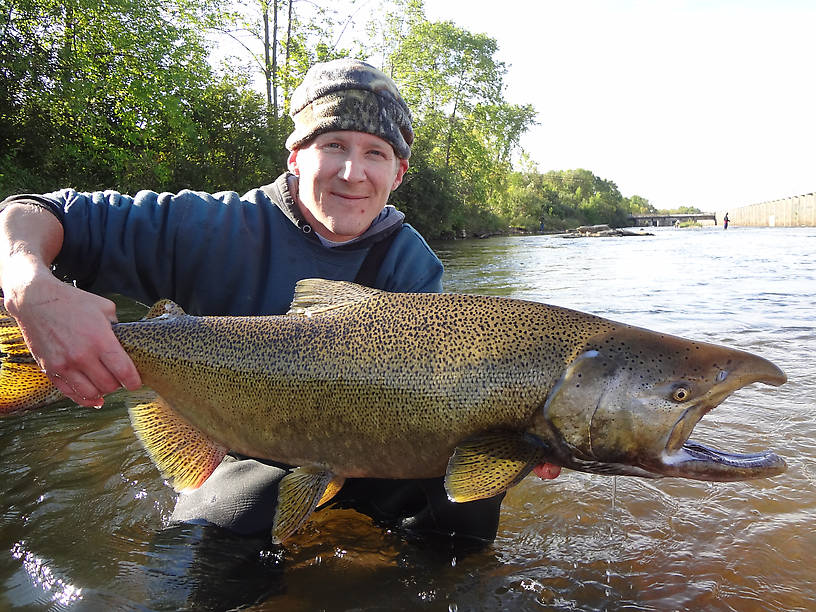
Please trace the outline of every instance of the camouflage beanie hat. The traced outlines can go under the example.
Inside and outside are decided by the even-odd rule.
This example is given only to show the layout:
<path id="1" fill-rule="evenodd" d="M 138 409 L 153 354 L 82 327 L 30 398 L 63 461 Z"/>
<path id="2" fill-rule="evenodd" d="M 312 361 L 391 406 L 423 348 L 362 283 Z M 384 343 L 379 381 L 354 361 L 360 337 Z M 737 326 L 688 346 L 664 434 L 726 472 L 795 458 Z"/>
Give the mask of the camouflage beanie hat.
<path id="1" fill-rule="evenodd" d="M 321 133 L 337 130 L 353 130 L 375 135 L 389 142 L 399 158 L 408 159 L 411 153 L 410 147 L 414 138 L 411 122 L 411 114 L 392 79 L 376 68 L 358 60 L 344 58 L 314 65 L 308 70 L 302 83 L 293 93 L 290 112 L 295 128 L 286 141 L 286 148 L 291 151 Z"/>

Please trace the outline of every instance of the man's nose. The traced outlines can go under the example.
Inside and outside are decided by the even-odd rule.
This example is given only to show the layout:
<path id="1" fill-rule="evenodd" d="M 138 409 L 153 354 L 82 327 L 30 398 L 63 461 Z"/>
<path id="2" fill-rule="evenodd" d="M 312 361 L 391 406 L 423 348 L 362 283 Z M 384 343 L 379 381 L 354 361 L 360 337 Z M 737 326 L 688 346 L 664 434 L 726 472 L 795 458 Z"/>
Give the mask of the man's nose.
<path id="1" fill-rule="evenodd" d="M 365 174 L 362 161 L 352 154 L 344 160 L 341 169 L 341 177 L 347 181 L 360 181 L 365 178 Z"/>

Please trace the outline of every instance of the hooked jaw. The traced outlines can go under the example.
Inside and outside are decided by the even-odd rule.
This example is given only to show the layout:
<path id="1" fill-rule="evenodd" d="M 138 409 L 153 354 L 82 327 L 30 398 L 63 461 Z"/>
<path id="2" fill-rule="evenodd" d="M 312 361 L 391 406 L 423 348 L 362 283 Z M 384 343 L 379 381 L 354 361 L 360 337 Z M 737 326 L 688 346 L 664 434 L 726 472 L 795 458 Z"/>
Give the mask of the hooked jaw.
<path id="1" fill-rule="evenodd" d="M 742 454 L 723 451 L 689 440 L 693 429 L 703 416 L 719 404 L 735 390 L 756 382 L 777 386 L 787 381 L 786 375 L 770 361 L 751 355 L 750 368 L 744 367 L 745 373 L 734 372 L 724 380 L 724 384 L 715 386 L 694 406 L 685 411 L 669 435 L 665 449 L 659 459 L 659 464 L 646 468 L 663 476 L 671 476 L 710 481 L 736 481 L 774 476 L 786 470 L 786 462 L 772 451 Z"/>
<path id="2" fill-rule="evenodd" d="M 786 469 L 785 461 L 772 452 L 741 454 L 722 451 L 689 440 L 695 426 L 703 417 L 735 391 L 756 381 L 775 386 L 786 382 L 786 375 L 770 361 L 747 352 L 711 344 L 691 341 L 634 328 L 623 328 L 594 339 L 591 346 L 572 361 L 554 386 L 533 426 L 533 433 L 548 442 L 553 462 L 569 468 L 592 473 L 626 475 L 656 478 L 666 476 L 715 481 L 734 481 L 777 475 Z"/>
<path id="3" fill-rule="evenodd" d="M 785 471 L 787 466 L 784 460 L 772 451 L 743 454 L 721 451 L 696 442 L 688 441 L 677 451 L 664 454 L 662 475 L 709 481 L 737 481 L 775 476 Z"/>
<path id="4" fill-rule="evenodd" d="M 785 374 L 771 362 L 751 353 L 705 343 L 694 343 L 681 339 L 630 328 L 616 333 L 616 343 L 632 349 L 628 352 L 605 351 L 601 348 L 585 351 L 570 364 L 548 398 L 535 427 L 537 435 L 552 442 L 553 462 L 566 467 L 596 474 L 640 476 L 646 478 L 674 477 L 716 481 L 731 481 L 774 476 L 786 470 L 785 462 L 771 451 L 743 454 L 719 450 L 689 440 L 694 428 L 703 417 L 735 391 L 756 381 L 775 386 L 787 381 Z"/>

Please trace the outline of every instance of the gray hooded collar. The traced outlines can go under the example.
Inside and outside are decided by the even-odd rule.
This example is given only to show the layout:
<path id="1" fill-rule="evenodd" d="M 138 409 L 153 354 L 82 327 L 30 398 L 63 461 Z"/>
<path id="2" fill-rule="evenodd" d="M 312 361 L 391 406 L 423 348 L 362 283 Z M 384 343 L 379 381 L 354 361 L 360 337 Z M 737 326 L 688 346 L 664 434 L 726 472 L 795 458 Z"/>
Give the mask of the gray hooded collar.
<path id="1" fill-rule="evenodd" d="M 391 205 L 386 205 L 364 233 L 348 242 L 333 244 L 317 236 L 303 216 L 295 200 L 290 188 L 290 178 L 296 178 L 291 172 L 285 172 L 273 183 L 260 188 L 278 207 L 292 223 L 311 239 L 320 241 L 331 248 L 346 249 L 354 249 L 367 246 L 380 241 L 389 236 L 401 227 L 405 218 L 404 214 Z"/>

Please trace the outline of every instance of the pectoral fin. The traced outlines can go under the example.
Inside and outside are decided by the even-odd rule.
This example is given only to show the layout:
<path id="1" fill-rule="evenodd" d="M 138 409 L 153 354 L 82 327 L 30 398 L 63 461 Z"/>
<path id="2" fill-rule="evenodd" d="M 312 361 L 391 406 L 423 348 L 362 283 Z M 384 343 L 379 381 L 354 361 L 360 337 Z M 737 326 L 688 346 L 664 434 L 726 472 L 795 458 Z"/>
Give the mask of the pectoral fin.
<path id="1" fill-rule="evenodd" d="M 445 487 L 450 500 L 459 503 L 490 497 L 500 494 L 521 481 L 537 464 L 543 462 L 545 458 L 544 448 L 530 440 L 523 432 L 492 432 L 470 438 L 458 445 L 449 461 L 445 477 Z"/>
<path id="2" fill-rule="evenodd" d="M 272 533 L 273 539 L 276 543 L 280 543 L 296 531 L 308 518 L 318 506 L 328 501 L 339 491 L 345 479 L 327 471 L 300 467 L 294 470 L 282 479 L 279 486 L 278 503 L 274 519 Z"/>
<path id="3" fill-rule="evenodd" d="M 228 449 L 212 440 L 174 411 L 158 396 L 151 401 L 137 404 L 128 409 L 134 431 L 165 479 L 170 480 L 176 491 L 198 488 L 210 475 L 222 461 Z"/>
<path id="4" fill-rule="evenodd" d="M 337 476 L 333 476 L 332 480 L 328 484 L 321 498 L 318 502 L 316 507 L 319 507 L 329 502 L 340 490 L 344 484 L 345 478 Z"/>

